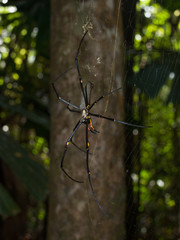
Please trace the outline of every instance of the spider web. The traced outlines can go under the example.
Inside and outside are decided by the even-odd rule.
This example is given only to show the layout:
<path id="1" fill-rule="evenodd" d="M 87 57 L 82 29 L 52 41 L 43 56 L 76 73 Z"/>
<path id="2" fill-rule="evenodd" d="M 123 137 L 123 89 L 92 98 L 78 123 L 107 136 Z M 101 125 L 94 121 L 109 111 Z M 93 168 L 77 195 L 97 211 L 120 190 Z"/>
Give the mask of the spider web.
<path id="1" fill-rule="evenodd" d="M 179 76 L 180 56 L 177 47 L 165 45 L 162 37 L 156 46 L 152 38 L 144 42 L 139 39 L 143 37 L 143 31 L 140 32 L 143 16 L 147 19 L 151 18 L 147 15 L 152 13 L 151 5 L 159 3 L 155 1 L 148 5 L 142 5 L 147 1 L 142 1 L 139 12 L 136 22 L 138 31 L 134 32 L 135 40 L 135 46 L 129 46 L 124 39 L 123 46 L 126 51 L 124 55 L 125 70 L 123 80 L 117 77 L 115 64 L 118 62 L 116 52 L 118 39 L 116 31 L 121 21 L 120 17 L 120 13 L 123 9 L 125 1 L 119 1 L 116 9 L 115 28 L 114 37 L 111 48 L 111 57 L 108 50 L 107 54 L 112 60 L 109 73 L 104 78 L 102 82 L 99 73 L 101 70 L 101 66 L 106 64 L 106 60 L 99 53 L 99 49 L 92 49 L 90 45 L 98 42 L 103 31 L 96 31 L 98 28 L 93 21 L 94 15 L 95 1 L 90 1 L 88 13 L 86 9 L 87 5 L 86 1 L 77 1 L 77 8 L 81 13 L 76 20 L 78 25 L 85 29 L 89 28 L 90 32 L 82 47 L 80 55 L 80 64 L 85 83 L 89 81 L 95 82 L 95 87 L 92 98 L 93 100 L 116 87 L 122 87 L 122 91 L 114 96 L 108 97 L 102 101 L 101 108 L 97 108 L 100 113 L 120 119 L 130 123 L 152 126 L 152 128 L 144 129 L 124 127 L 120 125 L 118 135 L 124 135 L 124 143 L 117 142 L 117 149 L 122 143 L 124 150 L 124 188 L 122 187 L 126 194 L 126 205 L 123 210 L 125 215 L 119 212 L 119 216 L 124 216 L 124 220 L 121 228 L 125 228 L 123 238 L 128 239 L 173 239 L 173 237 L 179 237 L 179 199 L 178 195 L 179 189 L 177 182 L 179 170 L 178 160 L 179 152 L 179 125 L 180 81 Z M 92 143 L 90 164 L 94 174 L 93 180 L 95 189 L 104 179 L 102 177 L 104 168 L 99 168 L 97 162 L 101 157 L 98 153 L 98 149 L 103 148 L 101 144 L 107 137 L 107 133 L 113 128 L 112 123 L 99 120 L 94 120 L 93 122 L 100 134 L 94 136 L 90 135 L 90 143 Z M 98 235 L 95 226 L 94 221 L 101 227 L 106 220 L 104 216 L 99 217 L 100 211 L 93 212 L 91 204 L 93 200 L 89 189 L 88 182 L 84 188 L 84 193 L 87 197 L 90 222 L 90 227 L 95 239 Z M 107 209 L 116 208 L 117 203 L 108 199 L 108 194 L 101 199 L 102 206 Z M 119 104 L 124 104 L 125 114 L 120 115 L 114 105 L 118 103 L 123 94 L 125 101 Z M 75 141 L 79 143 L 81 138 L 85 138 L 83 129 L 76 134 Z M 126 30 L 133 27 L 133 23 L 134 19 L 130 18 L 124 32 L 126 35 Z M 72 150 L 76 151 L 83 157 L 83 152 L 79 152 L 77 148 Z M 79 105 L 80 99 L 77 97 L 75 104 Z M 104 149 L 105 154 L 109 155 L 107 149 Z M 102 20 L 108 22 L 108 17 Z M 109 221 L 114 221 L 112 215 Z M 72 73 L 78 77 L 76 71 Z M 85 146 L 80 144 L 83 150 Z M 113 192 L 113 188 L 107 190 Z M 96 190 L 97 198 L 99 192 Z M 122 195 L 125 193 L 121 192 L 118 194 Z M 110 157 L 114 160 L 114 155 Z M 72 88 L 75 89 L 75 83 Z M 99 221 L 95 221 L 96 217 Z M 113 178 L 111 174 L 110 179 Z"/>

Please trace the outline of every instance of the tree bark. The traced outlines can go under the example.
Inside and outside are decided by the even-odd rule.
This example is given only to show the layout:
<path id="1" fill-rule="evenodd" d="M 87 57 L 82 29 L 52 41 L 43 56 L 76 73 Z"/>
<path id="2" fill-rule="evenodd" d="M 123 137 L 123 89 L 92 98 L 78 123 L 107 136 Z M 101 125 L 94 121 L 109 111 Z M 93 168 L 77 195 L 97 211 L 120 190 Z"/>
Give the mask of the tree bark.
<path id="1" fill-rule="evenodd" d="M 93 125 L 100 133 L 95 135 L 89 132 L 90 152 L 90 165 L 92 181 L 96 195 L 100 203 L 108 214 L 109 217 L 104 216 L 98 207 L 93 196 L 88 182 L 86 170 L 86 154 L 80 151 L 70 144 L 64 162 L 64 166 L 68 173 L 75 178 L 85 181 L 82 184 L 71 181 L 60 169 L 60 164 L 66 140 L 68 139 L 81 115 L 69 112 L 66 108 L 66 105 L 58 101 L 52 89 L 51 90 L 51 153 L 50 176 L 50 200 L 49 207 L 48 240 L 95 239 L 124 239 L 125 187 L 125 181 L 123 161 L 124 147 L 124 135 L 123 126 L 114 123 L 106 120 L 98 119 L 93 118 Z M 104 93 L 122 86 L 122 90 L 102 100 L 93 108 L 92 112 L 101 114 L 123 120 L 123 88 L 122 84 L 123 80 L 123 39 L 121 15 L 121 10 L 119 7 L 119 1 L 73 1 L 75 2 L 51 0 L 51 81 L 75 63 L 75 57 L 78 46 L 84 30 L 88 29 L 88 33 L 85 38 L 80 50 L 79 63 L 80 69 L 84 83 L 91 81 L 94 85 L 92 97 L 95 100 Z M 79 81 L 76 69 L 73 69 L 56 82 L 59 95 L 73 104 L 80 106 L 81 96 Z M 81 126 L 74 139 L 77 145 L 85 150 L 85 126 Z"/>
<path id="2" fill-rule="evenodd" d="M 132 174 L 134 167 L 133 158 L 133 154 L 130 154 L 134 146 L 134 137 L 132 131 L 130 132 L 127 127 L 125 133 L 126 139 L 125 150 L 124 161 L 126 176 L 126 199 L 127 197 L 126 208 L 125 220 L 126 230 L 126 240 L 131 240 L 136 239 L 136 222 L 138 207 L 134 201 L 134 195 L 132 178 Z M 136 20 L 136 8 L 137 0 L 122 0 L 123 9 L 122 13 L 123 17 L 123 21 L 124 37 L 126 44 L 126 50 L 128 51 L 133 48 L 134 42 L 134 32 Z M 125 100 L 126 104 L 125 111 L 126 121 L 131 118 L 132 118 L 133 114 L 133 88 L 126 80 L 125 92 Z M 128 66 L 125 66 L 126 74 L 126 79 L 127 79 L 133 75 L 133 58 L 128 62 Z"/>

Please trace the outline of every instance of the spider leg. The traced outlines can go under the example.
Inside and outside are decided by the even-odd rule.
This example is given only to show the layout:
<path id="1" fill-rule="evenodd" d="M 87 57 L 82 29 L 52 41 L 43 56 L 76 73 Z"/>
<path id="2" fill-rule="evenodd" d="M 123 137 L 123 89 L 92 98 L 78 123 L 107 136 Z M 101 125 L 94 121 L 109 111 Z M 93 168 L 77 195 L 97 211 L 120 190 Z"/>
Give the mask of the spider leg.
<path id="1" fill-rule="evenodd" d="M 85 150 L 81 148 L 71 140 L 71 142 L 76 148 L 85 153 L 86 153 L 86 150 Z M 93 153 L 88 153 L 91 155 Z"/>
<path id="2" fill-rule="evenodd" d="M 121 121 L 108 117 L 102 115 L 90 113 L 88 114 L 95 117 L 101 118 L 115 122 L 120 123 L 124 125 L 126 125 L 139 128 L 148 128 L 153 126 L 145 126 L 139 125 L 128 123 Z"/>
<path id="3" fill-rule="evenodd" d="M 72 109 L 70 108 L 68 104 L 67 109 L 72 112 L 80 113 L 82 112 L 74 109 Z"/>
<path id="4" fill-rule="evenodd" d="M 88 118 L 89 120 L 88 124 L 90 124 L 90 127 L 88 127 L 88 131 L 89 130 L 94 134 L 100 133 L 100 132 L 96 130 L 93 126 L 91 118 L 90 117 Z"/>
<path id="5" fill-rule="evenodd" d="M 63 167 L 64 160 L 66 152 L 68 148 L 68 146 L 72 139 L 74 135 L 83 122 L 82 121 L 78 121 L 78 122 L 73 130 L 72 134 L 71 135 L 66 142 L 64 152 L 61 160 L 61 164 L 60 166 L 62 170 L 71 180 L 79 183 L 84 183 L 81 181 L 76 180 L 69 175 L 65 170 Z"/>
<path id="6" fill-rule="evenodd" d="M 52 82 L 51 82 L 54 92 L 55 92 L 58 99 L 59 100 L 73 107 L 73 108 L 80 109 L 80 108 L 75 105 L 72 104 L 68 101 L 67 101 L 59 96 L 59 95 L 55 86 L 55 82 L 64 75 L 68 72 L 74 68 L 75 68 L 75 65 L 72 66 L 68 69 L 62 73 Z"/>
<path id="7" fill-rule="evenodd" d="M 100 209 L 104 215 L 108 216 L 108 215 L 100 204 L 99 201 L 98 201 L 95 193 L 94 190 L 91 179 L 89 165 L 89 147 L 88 132 L 88 122 L 86 122 L 86 165 L 88 177 L 88 179 L 91 189 L 92 193 L 97 204 Z"/>
<path id="8" fill-rule="evenodd" d="M 88 129 L 94 134 L 101 133 L 95 129 L 90 129 L 92 128 Z"/>
<path id="9" fill-rule="evenodd" d="M 114 93 L 120 90 L 121 89 L 123 88 L 118 88 L 114 90 L 112 90 L 112 91 L 105 94 L 100 97 L 91 104 L 88 109 L 89 110 L 98 102 L 105 97 Z"/>
<path id="10" fill-rule="evenodd" d="M 59 75 L 53 82 L 54 83 L 60 78 L 64 75 L 71 70 L 77 66 L 75 65 L 72 66 L 68 69 Z"/>
<path id="11" fill-rule="evenodd" d="M 88 29 L 84 34 L 80 41 L 77 52 L 75 58 L 75 62 L 78 74 L 80 85 L 83 96 L 85 103 L 85 105 L 88 105 L 87 101 L 87 97 L 85 95 L 83 84 L 83 83 L 79 67 L 79 59 L 78 59 L 81 46 L 84 39 L 88 31 Z"/>
<path id="12" fill-rule="evenodd" d="M 64 99 L 60 97 L 57 91 L 54 83 L 51 83 L 54 90 L 58 99 L 59 100 L 65 103 L 66 104 L 71 106 L 72 107 L 80 110 L 81 108 L 77 106 L 72 104 Z"/>

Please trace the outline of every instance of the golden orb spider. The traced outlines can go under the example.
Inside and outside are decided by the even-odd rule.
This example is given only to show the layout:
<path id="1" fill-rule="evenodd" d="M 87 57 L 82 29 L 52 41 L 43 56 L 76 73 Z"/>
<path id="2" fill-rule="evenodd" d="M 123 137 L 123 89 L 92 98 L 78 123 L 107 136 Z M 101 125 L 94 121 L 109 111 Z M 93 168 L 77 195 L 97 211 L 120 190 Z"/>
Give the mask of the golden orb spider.
<path id="1" fill-rule="evenodd" d="M 125 122 L 108 117 L 98 114 L 90 112 L 94 105 L 96 104 L 105 97 L 114 93 L 120 90 L 121 88 L 116 89 L 109 92 L 101 96 L 96 100 L 92 103 L 90 103 L 90 99 L 91 91 L 94 85 L 90 82 L 88 82 L 84 87 L 79 67 L 79 59 L 78 59 L 81 46 L 84 39 L 88 31 L 88 29 L 84 34 L 80 41 L 76 54 L 75 59 L 75 65 L 74 65 L 61 74 L 52 82 L 52 86 L 54 90 L 59 101 L 63 102 L 66 104 L 69 111 L 74 112 L 81 114 L 81 117 L 74 128 L 72 133 L 65 143 L 65 146 L 60 166 L 63 172 L 72 180 L 79 183 L 83 183 L 83 182 L 75 179 L 68 174 L 65 170 L 63 166 L 64 161 L 66 153 L 68 149 L 69 144 L 71 143 L 80 150 L 86 153 L 86 167 L 87 171 L 88 179 L 92 193 L 97 204 L 100 209 L 103 213 L 103 214 L 107 216 L 107 214 L 99 202 L 94 191 L 93 185 L 92 184 L 89 166 L 89 147 L 90 145 L 88 135 L 88 131 L 90 131 L 95 134 L 99 133 L 93 126 L 92 122 L 91 117 L 102 118 L 111 121 L 130 126 L 135 127 L 142 128 L 146 128 L 151 126 L 147 126 L 137 125 Z M 79 107 L 64 99 L 59 95 L 57 90 L 55 86 L 55 82 L 69 71 L 73 69 L 74 68 L 76 68 L 78 74 L 81 90 L 83 97 L 84 105 L 83 107 Z M 86 124 L 86 150 L 84 150 L 78 147 L 72 140 L 73 137 L 82 124 Z"/>

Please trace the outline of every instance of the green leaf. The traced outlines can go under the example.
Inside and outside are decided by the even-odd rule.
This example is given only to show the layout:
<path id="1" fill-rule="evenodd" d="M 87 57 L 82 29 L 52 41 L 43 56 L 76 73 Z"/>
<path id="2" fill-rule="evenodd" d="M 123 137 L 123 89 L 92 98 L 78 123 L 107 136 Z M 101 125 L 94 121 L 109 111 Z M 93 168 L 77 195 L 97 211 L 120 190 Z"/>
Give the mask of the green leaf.
<path id="1" fill-rule="evenodd" d="M 9 194 L 2 185 L 1 183 L 0 185 L 0 215 L 4 218 L 5 218 L 12 215 L 16 215 L 20 210 L 18 206 L 14 201 Z"/>
<path id="2" fill-rule="evenodd" d="M 37 162 L 30 158 L 28 154 L 25 149 L 21 147 L 21 145 L 16 141 L 11 138 L 13 137 L 8 136 L 2 131 L 0 129 L 0 158 L 10 167 L 13 172 L 21 181 L 27 189 L 32 196 L 37 200 L 42 200 L 46 197 L 48 190 L 47 183 L 48 185 L 48 179 L 46 170 Z"/>

